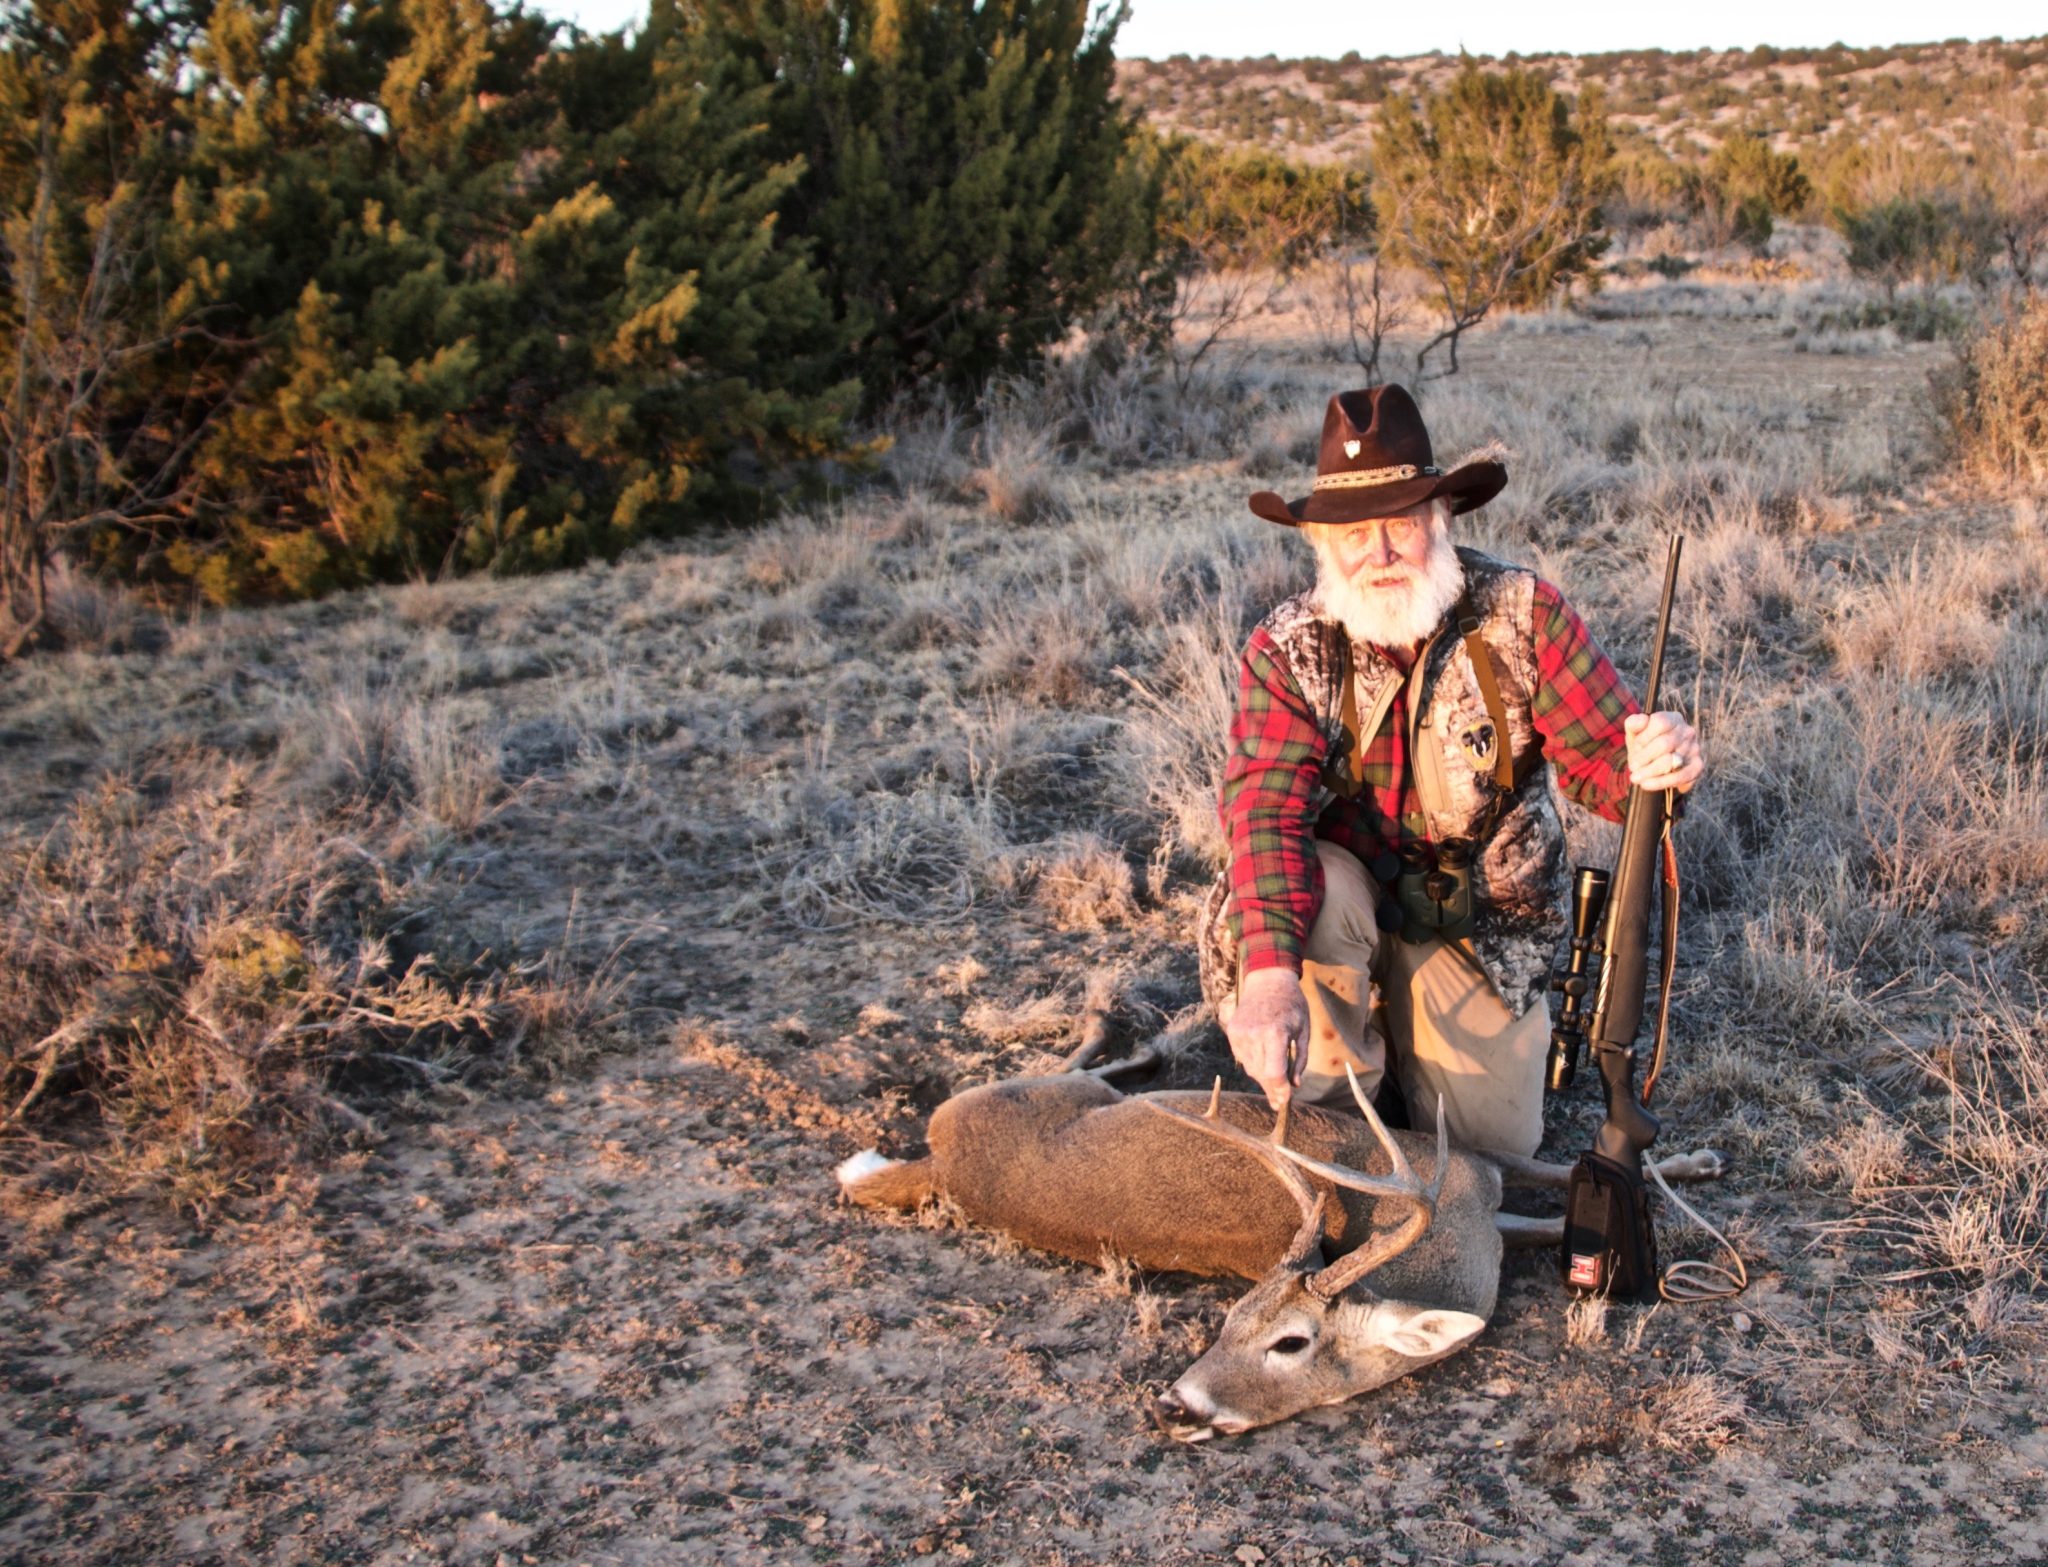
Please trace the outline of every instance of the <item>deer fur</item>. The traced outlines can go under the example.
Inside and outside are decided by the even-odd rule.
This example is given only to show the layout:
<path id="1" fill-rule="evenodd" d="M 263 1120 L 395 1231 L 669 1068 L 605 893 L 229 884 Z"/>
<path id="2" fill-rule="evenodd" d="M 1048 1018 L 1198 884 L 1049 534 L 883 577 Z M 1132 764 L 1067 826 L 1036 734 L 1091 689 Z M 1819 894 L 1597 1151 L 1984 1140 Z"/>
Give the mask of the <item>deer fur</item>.
<path id="1" fill-rule="evenodd" d="M 1276 1121 L 1261 1097 L 1175 1092 L 1127 1097 L 1093 1075 L 1063 1074 L 998 1082 L 959 1093 L 932 1113 L 926 1157 L 902 1162 L 860 1153 L 838 1167 L 842 1192 L 855 1205 L 907 1209 L 944 1196 L 975 1224 L 1002 1231 L 1027 1246 L 1091 1263 L 1111 1251 L 1149 1269 L 1259 1281 L 1233 1308 L 1216 1343 L 1155 1407 L 1155 1419 L 1178 1439 L 1193 1441 L 1262 1425 L 1312 1406 L 1345 1400 L 1452 1352 L 1481 1331 L 1495 1306 L 1505 1232 L 1523 1244 L 1557 1242 L 1562 1224 L 1498 1214 L 1504 1179 L 1562 1187 L 1569 1167 L 1445 1146 L 1440 1162 L 1438 1139 L 1313 1106 L 1292 1109 L 1282 1151 L 1258 1153 Z M 1397 1250 L 1327 1301 L 1313 1287 L 1348 1255 L 1365 1245 Z M 1712 1179 L 1725 1167 L 1719 1155 L 1702 1153 L 1665 1161 L 1667 1179 Z M 1400 1177 L 1396 1152 L 1416 1183 L 1416 1192 L 1358 1191 L 1345 1178 L 1381 1186 Z M 1419 1206 L 1423 1228 L 1413 1239 L 1389 1232 L 1415 1225 Z M 1205 1110 L 1223 1121 L 1231 1136 L 1203 1124 Z"/>

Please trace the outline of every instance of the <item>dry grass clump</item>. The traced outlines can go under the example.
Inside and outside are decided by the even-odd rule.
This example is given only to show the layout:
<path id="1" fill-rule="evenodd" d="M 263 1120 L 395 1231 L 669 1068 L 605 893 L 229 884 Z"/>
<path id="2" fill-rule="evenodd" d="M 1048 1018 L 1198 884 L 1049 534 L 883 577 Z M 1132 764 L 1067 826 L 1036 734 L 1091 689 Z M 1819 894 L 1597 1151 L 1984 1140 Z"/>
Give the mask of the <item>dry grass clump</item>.
<path id="1" fill-rule="evenodd" d="M 1065 509 L 1058 481 L 1054 432 L 1031 418 L 1031 411 L 1006 398 L 987 418 L 977 438 L 978 462 L 967 475 L 968 486 L 982 497 L 990 514 L 1004 523 L 1025 524 L 1043 521 Z"/>
<path id="2" fill-rule="evenodd" d="M 395 814 L 360 811 L 351 833 L 301 805 L 270 775 L 206 752 L 185 752 L 135 777 L 102 779 L 39 841 L 17 835 L 0 845 L 0 877 L 11 891 L 0 913 L 0 1081 L 7 1085 L 5 1158 L 12 1171 L 110 1189 L 149 1188 L 203 1219 L 272 1171 L 341 1133 L 372 1129 L 348 1096 L 375 1081 L 419 1089 L 459 1075 L 468 1063 L 521 1037 L 555 1003 L 533 976 L 449 967 L 416 945 L 417 909 Z"/>
<path id="3" fill-rule="evenodd" d="M 1015 889 L 1020 868 L 991 799 L 987 795 L 963 796 L 932 776 L 902 795 L 884 790 L 829 796 L 811 788 L 785 793 L 757 818 L 758 866 L 767 896 L 782 917 L 804 931 L 832 931 L 874 920 L 941 926 L 964 918 L 988 895 L 1006 896 Z"/>
<path id="4" fill-rule="evenodd" d="M 1956 367 L 1941 385 L 1942 409 L 1953 451 L 1965 467 L 1987 481 L 2019 480 L 2036 486 L 2048 481 L 2048 380 L 2042 369 L 2048 362 L 2048 298 L 2032 294 L 2018 307 L 1988 323 L 1962 346 Z"/>
<path id="5" fill-rule="evenodd" d="M 1912 551 L 1903 565 L 1874 582 L 1845 592 L 1836 606 L 1828 637 L 1841 664 L 1851 671 L 1883 673 L 1900 680 L 1919 681 L 1989 668 L 2004 652 L 2015 614 L 2033 609 L 2048 586 L 2048 552 L 2036 541 L 2014 541 L 2005 548 L 1988 548 L 1980 542 L 1949 539 Z"/>
<path id="6" fill-rule="evenodd" d="M 1650 1388 L 1640 1417 L 1644 1436 L 1657 1447 L 1673 1451 L 1688 1451 L 1702 1447 L 1717 1448 L 1728 1444 L 1753 1423 L 1746 1399 L 1721 1374 L 1708 1367 L 1696 1350 L 1670 1375 Z"/>
<path id="7" fill-rule="evenodd" d="M 1120 851 L 1096 833 L 1066 835 L 1052 844 L 1045 858 L 1039 862 L 1033 900 L 1051 917 L 1055 926 L 1063 930 L 1100 930 L 1128 924 L 1137 914 L 1132 866 Z"/>

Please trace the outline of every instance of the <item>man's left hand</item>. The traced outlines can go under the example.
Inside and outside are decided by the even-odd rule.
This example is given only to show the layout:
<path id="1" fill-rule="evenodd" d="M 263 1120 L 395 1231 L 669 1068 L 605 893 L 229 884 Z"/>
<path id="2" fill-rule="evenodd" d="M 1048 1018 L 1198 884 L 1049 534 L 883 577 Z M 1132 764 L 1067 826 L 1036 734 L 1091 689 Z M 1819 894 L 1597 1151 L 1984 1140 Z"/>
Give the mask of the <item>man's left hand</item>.
<path id="1" fill-rule="evenodd" d="M 1651 792 L 1675 789 L 1685 794 L 1703 777 L 1704 767 L 1697 730 L 1676 712 L 1662 711 L 1649 715 L 1636 714 L 1627 718 L 1624 724 L 1631 784 Z"/>

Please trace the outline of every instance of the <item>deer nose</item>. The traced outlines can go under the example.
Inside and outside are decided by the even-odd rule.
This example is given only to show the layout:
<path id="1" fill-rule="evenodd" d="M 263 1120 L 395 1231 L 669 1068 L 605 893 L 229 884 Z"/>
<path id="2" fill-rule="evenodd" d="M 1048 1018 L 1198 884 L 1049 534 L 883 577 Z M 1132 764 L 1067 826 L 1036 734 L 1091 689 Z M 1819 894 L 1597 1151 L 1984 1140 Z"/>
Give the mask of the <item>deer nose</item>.
<path id="1" fill-rule="evenodd" d="M 1176 1427 L 1188 1424 L 1192 1420 L 1191 1412 L 1169 1391 L 1154 1400 L 1151 1407 L 1151 1413 L 1155 1424 L 1162 1430 L 1170 1433 Z"/>

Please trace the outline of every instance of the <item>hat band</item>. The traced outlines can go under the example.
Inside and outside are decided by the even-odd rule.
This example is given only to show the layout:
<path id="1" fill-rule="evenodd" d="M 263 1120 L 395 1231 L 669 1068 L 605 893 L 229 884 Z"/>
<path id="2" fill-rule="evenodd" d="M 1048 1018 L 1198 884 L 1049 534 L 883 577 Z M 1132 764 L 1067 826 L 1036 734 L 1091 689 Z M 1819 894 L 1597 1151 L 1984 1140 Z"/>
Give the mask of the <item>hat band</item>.
<path id="1" fill-rule="evenodd" d="M 1318 491 L 1371 487 L 1406 481 L 1421 476 L 1440 476 L 1441 470 L 1434 465 L 1405 464 L 1370 470 L 1320 474 L 1313 479 L 1312 490 Z"/>

